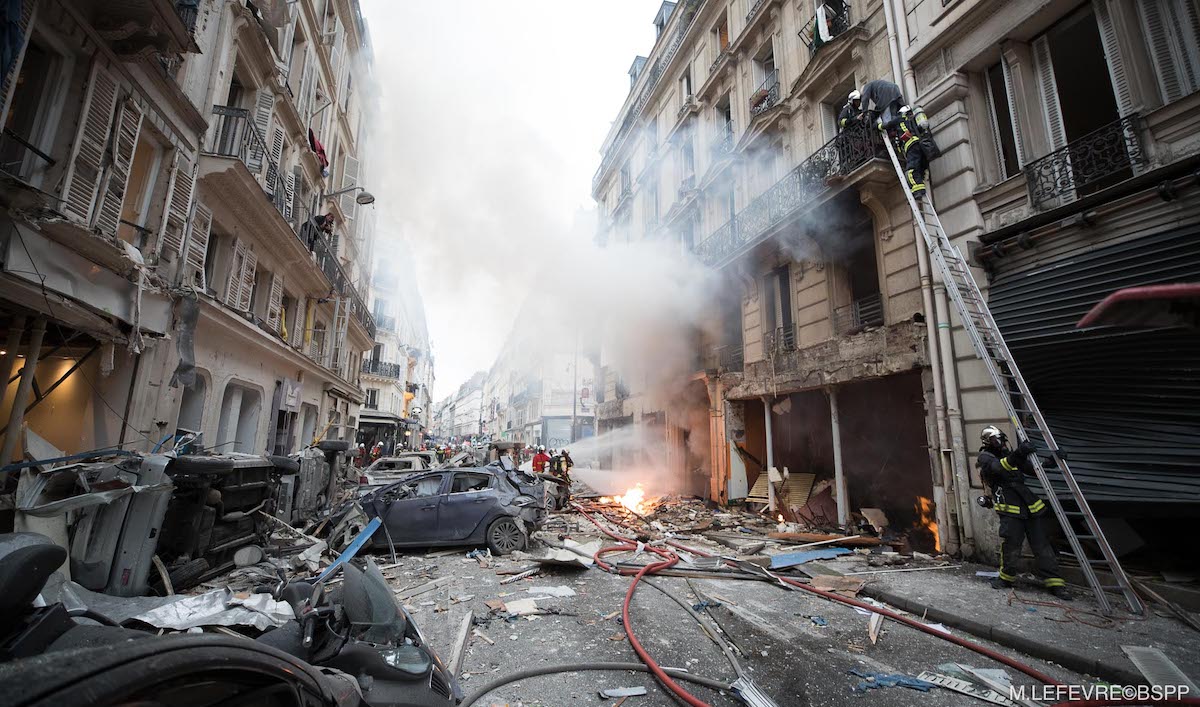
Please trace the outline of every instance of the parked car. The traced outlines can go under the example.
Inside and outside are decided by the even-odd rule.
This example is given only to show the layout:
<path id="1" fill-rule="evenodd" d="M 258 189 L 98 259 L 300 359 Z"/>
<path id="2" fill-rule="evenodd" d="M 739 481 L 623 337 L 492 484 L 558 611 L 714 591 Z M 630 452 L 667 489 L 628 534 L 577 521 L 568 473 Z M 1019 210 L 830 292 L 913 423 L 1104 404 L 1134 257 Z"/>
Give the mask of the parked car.
<path id="1" fill-rule="evenodd" d="M 372 541 L 375 547 L 387 547 L 388 535 L 396 547 L 420 547 L 458 545 L 486 545 L 493 553 L 503 555 L 525 547 L 529 533 L 541 525 L 546 515 L 539 501 L 533 494 L 524 494 L 511 474 L 498 467 L 484 467 L 436 470 L 412 475 L 405 479 L 372 491 L 360 499 L 359 503 L 368 517 L 382 517 L 387 533 L 376 533 Z"/>
<path id="2" fill-rule="evenodd" d="M 359 485 L 378 486 L 399 480 L 413 473 L 432 469 L 435 464 L 429 464 L 423 457 L 405 455 L 384 457 L 377 459 L 359 473 Z"/>

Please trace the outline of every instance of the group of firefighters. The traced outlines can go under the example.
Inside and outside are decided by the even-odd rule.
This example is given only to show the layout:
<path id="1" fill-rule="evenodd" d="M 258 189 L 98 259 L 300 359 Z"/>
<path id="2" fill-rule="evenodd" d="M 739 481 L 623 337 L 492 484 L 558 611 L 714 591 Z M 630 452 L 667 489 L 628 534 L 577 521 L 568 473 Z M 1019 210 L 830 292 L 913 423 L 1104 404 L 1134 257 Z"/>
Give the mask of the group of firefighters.
<path id="1" fill-rule="evenodd" d="M 837 122 L 839 134 L 856 125 L 868 127 L 873 122 L 875 128 L 886 134 L 898 148 L 899 156 L 905 163 L 905 174 L 909 188 L 915 199 L 923 198 L 927 190 L 926 177 L 930 161 L 940 155 L 928 126 L 928 120 L 919 107 L 912 109 L 906 103 L 899 86 L 892 82 L 880 79 L 869 82 L 860 90 L 854 90 L 849 93 L 847 101 L 839 113 Z"/>
<path id="2" fill-rule="evenodd" d="M 534 473 L 549 473 L 569 481 L 569 472 L 574 466 L 574 462 L 570 455 L 569 450 L 565 449 L 558 451 L 551 449 L 548 454 L 546 445 L 526 448 L 532 453 L 532 469 Z"/>
<path id="3" fill-rule="evenodd" d="M 1034 554 L 1036 573 L 1047 590 L 1059 599 L 1070 600 L 1049 538 L 1050 522 L 1047 518 L 1047 504 L 1026 485 L 1025 478 L 1036 475 L 1032 458 L 1037 451 L 1027 439 L 1010 449 L 1006 434 L 994 426 L 987 426 L 982 432 L 977 465 L 991 495 L 979 497 L 980 505 L 994 510 L 999 518 L 999 534 L 1001 541 L 1001 560 L 998 575 L 991 584 L 1000 590 L 1014 587 L 1018 562 L 1026 540 Z M 914 198 L 923 199 L 927 190 L 926 177 L 930 161 L 941 154 L 932 137 L 927 118 L 920 108 L 911 109 L 897 84 L 882 79 L 869 82 L 860 90 L 852 90 L 836 121 L 840 135 L 851 129 L 864 130 L 872 126 L 892 140 L 904 165 L 907 185 Z"/>

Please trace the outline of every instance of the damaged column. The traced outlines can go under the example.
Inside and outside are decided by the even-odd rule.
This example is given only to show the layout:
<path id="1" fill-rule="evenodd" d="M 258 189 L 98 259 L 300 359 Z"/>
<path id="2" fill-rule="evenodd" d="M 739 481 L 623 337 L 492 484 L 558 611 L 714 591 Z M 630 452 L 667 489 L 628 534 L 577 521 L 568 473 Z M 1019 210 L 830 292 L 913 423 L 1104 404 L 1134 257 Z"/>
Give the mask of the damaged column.
<path id="1" fill-rule="evenodd" d="M 835 492 L 838 522 L 843 528 L 849 524 L 848 495 L 843 466 L 840 434 L 838 401 L 836 389 L 831 387 L 826 390 L 829 402 L 835 481 Z"/>
<path id="2" fill-rule="evenodd" d="M 38 318 L 34 325 L 26 352 L 25 363 L 21 370 L 20 379 L 14 396 L 2 450 L 0 454 L 0 465 L 5 465 L 11 462 L 24 417 L 25 410 L 33 387 L 35 374 L 46 327 L 46 318 Z"/>
<path id="3" fill-rule="evenodd" d="M 764 411 L 766 446 L 766 471 L 768 479 L 768 508 L 772 514 L 776 511 L 777 503 L 774 481 L 772 475 L 774 468 L 774 446 L 771 401 L 767 396 L 762 396 Z"/>

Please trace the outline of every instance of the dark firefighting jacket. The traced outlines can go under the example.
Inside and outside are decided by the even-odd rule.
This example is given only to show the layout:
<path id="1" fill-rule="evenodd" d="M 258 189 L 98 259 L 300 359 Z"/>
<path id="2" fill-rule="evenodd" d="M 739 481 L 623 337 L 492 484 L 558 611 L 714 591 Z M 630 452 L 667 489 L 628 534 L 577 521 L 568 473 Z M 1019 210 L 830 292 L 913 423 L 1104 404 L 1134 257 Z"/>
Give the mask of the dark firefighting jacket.
<path id="1" fill-rule="evenodd" d="M 1024 476 L 1036 474 L 1030 459 L 1004 449 L 998 454 L 983 446 L 980 450 L 976 465 L 980 470 L 982 478 L 992 490 L 995 511 L 1003 515 L 1026 517 L 1039 515 L 1046 510 L 1046 503 L 1026 486 Z"/>

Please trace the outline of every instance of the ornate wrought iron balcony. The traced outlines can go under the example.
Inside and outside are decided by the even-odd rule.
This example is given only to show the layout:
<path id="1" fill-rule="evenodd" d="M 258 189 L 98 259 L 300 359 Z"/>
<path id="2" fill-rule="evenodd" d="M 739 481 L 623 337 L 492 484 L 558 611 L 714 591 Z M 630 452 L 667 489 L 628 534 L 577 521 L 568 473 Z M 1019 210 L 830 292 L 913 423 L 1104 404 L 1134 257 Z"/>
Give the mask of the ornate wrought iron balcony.
<path id="1" fill-rule="evenodd" d="M 362 364 L 361 372 L 365 374 L 394 379 L 399 379 L 403 371 L 402 367 L 397 363 L 387 362 L 369 359 L 363 359 Z"/>
<path id="2" fill-rule="evenodd" d="M 712 63 L 709 67 L 708 72 L 710 76 L 718 71 L 723 62 L 731 55 L 727 47 L 720 51 Z"/>
<path id="3" fill-rule="evenodd" d="M 723 371 L 741 372 L 744 368 L 744 348 L 741 344 L 712 345 L 705 351 L 704 364 L 706 369 L 715 369 Z"/>
<path id="4" fill-rule="evenodd" d="M 811 204 L 823 192 L 828 188 L 831 181 L 845 177 L 875 157 L 883 157 L 883 146 L 878 132 L 863 125 L 853 125 L 820 148 L 778 182 L 758 197 L 732 219 L 717 229 L 696 248 L 704 264 L 715 267 L 724 265 L 768 235 L 771 230 Z"/>
<path id="5" fill-rule="evenodd" d="M 189 33 L 194 33 L 198 17 L 198 0 L 178 0 L 175 4 L 175 10 L 177 14 Z"/>
<path id="6" fill-rule="evenodd" d="M 1133 176 L 1147 160 L 1139 132 L 1140 116 L 1133 114 L 1108 124 L 1025 166 L 1023 172 L 1026 178 L 1031 203 L 1035 209 L 1051 208 Z"/>
<path id="7" fill-rule="evenodd" d="M 794 352 L 797 348 L 797 327 L 793 324 L 786 326 L 778 327 L 764 335 L 764 351 L 770 355 L 779 355 Z"/>
<path id="8" fill-rule="evenodd" d="M 844 0 L 828 0 L 818 6 L 813 18 L 800 32 L 800 37 L 810 49 L 810 54 L 815 55 L 822 46 L 849 30 L 851 25 L 849 3 Z"/>
<path id="9" fill-rule="evenodd" d="M 714 162 L 732 153 L 734 146 L 734 133 L 732 124 L 727 123 L 721 130 L 712 146 L 712 151 Z"/>
<path id="10" fill-rule="evenodd" d="M 750 99 L 750 112 L 752 116 L 756 116 L 777 105 L 780 99 L 780 88 L 778 70 L 772 70 Z"/>
<path id="11" fill-rule="evenodd" d="M 834 309 L 834 327 L 837 334 L 842 335 L 856 333 L 870 326 L 880 326 L 884 324 L 884 318 L 882 298 L 881 294 L 877 293 L 854 300 L 851 304 Z"/>

